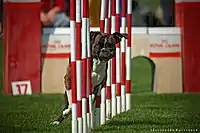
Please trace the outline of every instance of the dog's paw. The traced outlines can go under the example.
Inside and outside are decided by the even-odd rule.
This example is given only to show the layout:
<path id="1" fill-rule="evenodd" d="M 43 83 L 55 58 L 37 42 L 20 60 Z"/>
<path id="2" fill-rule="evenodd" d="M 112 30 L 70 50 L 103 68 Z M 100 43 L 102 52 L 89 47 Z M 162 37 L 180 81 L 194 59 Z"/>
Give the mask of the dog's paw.
<path id="1" fill-rule="evenodd" d="M 55 121 L 50 124 L 52 125 L 59 125 L 61 123 L 59 121 Z"/>

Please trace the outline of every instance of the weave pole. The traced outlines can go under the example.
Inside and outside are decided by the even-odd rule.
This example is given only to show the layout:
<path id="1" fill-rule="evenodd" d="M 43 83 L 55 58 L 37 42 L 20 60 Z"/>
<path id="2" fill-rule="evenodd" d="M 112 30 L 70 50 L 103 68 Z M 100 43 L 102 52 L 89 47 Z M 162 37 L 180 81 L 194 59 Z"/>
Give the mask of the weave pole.
<path id="1" fill-rule="evenodd" d="M 104 93 L 106 93 L 105 90 L 104 86 L 103 88 L 98 88 L 98 92 L 96 98 L 96 103 L 95 118 L 95 127 L 96 127 L 100 126 L 101 122 L 101 116 L 102 116 L 105 109 L 103 104 L 101 104 L 101 102 L 103 103 L 103 98 L 101 98 L 101 96 L 105 96 Z M 104 32 L 105 20 L 105 4 L 106 0 L 101 0 L 101 7 L 100 22 L 100 32 Z"/>
<path id="2" fill-rule="evenodd" d="M 121 108 L 122 106 L 121 110 L 123 113 L 126 109 L 126 87 L 125 89 L 126 85 L 126 64 L 125 66 L 126 62 L 126 41 L 123 37 L 121 43 Z M 121 17 L 122 21 L 121 20 L 122 24 L 122 28 L 121 33 L 126 33 L 126 15 L 127 17 L 126 8 L 127 2 L 126 0 L 122 0 L 122 19 Z"/>
<path id="3" fill-rule="evenodd" d="M 76 5 L 75 0 L 70 0 L 70 29 L 71 35 L 70 39 L 71 47 L 71 57 L 70 55 L 71 61 L 70 63 L 71 67 L 71 82 L 72 98 L 72 133 L 78 133 L 78 129 L 77 116 L 77 94 L 76 77 Z"/>
<path id="4" fill-rule="evenodd" d="M 106 87 L 105 84 L 101 90 L 101 99 L 100 112 L 100 124 L 103 125 L 106 121 Z"/>
<path id="5" fill-rule="evenodd" d="M 105 123 L 106 119 L 106 87 L 105 84 L 101 90 L 100 89 L 101 93 L 101 97 L 100 112 L 100 123 L 101 125 Z M 105 30 L 107 26 L 106 24 L 108 24 L 104 21 L 106 21 L 107 3 L 108 0 L 101 0 L 101 7 L 100 22 L 100 32 L 104 32 L 105 34 Z"/>
<path id="6" fill-rule="evenodd" d="M 90 38 L 90 29 L 89 12 L 89 0 L 84 0 L 86 1 L 85 5 L 86 15 L 86 28 L 87 40 L 86 38 L 87 44 L 87 71 L 86 69 L 87 73 L 86 75 L 87 77 L 87 85 L 86 83 L 87 90 L 87 94 L 86 92 L 87 96 L 87 123 L 88 131 L 89 133 L 91 132 L 91 128 L 95 127 L 93 125 L 93 120 L 92 103 L 92 92 L 91 71 L 92 70 L 91 65 L 91 55 Z"/>
<path id="7" fill-rule="evenodd" d="M 83 129 L 82 112 L 82 58 L 81 56 L 82 52 L 81 35 L 81 23 L 82 25 L 81 20 L 81 0 L 76 0 L 76 51 L 77 49 L 76 56 L 76 69 L 77 83 L 76 81 L 77 85 L 77 102 L 78 114 L 77 112 L 78 118 L 78 132 L 81 133 L 82 133 Z"/>
<path id="8" fill-rule="evenodd" d="M 112 107 L 112 112 L 111 114 L 113 118 L 115 116 L 117 112 L 116 99 L 116 57 L 113 57 L 112 60 L 112 71 L 111 69 L 112 77 L 111 75 L 112 82 L 111 91 Z M 115 33 L 116 29 L 116 0 L 112 0 L 112 5 L 111 3 L 112 7 L 111 5 L 112 8 L 111 15 L 112 13 L 111 18 L 111 32 L 112 34 Z"/>
<path id="9" fill-rule="evenodd" d="M 127 64 L 126 69 L 126 109 L 127 111 L 131 109 L 131 42 L 132 42 L 131 38 L 132 30 L 131 32 L 132 26 L 131 28 L 132 20 L 132 0 L 128 0 L 127 7 L 127 19 L 128 23 L 127 21 L 128 31 L 128 36 L 126 55 L 126 66 Z"/>
<path id="10" fill-rule="evenodd" d="M 87 84 L 86 80 L 87 76 L 87 23 L 88 11 L 87 7 L 88 1 L 86 0 L 82 0 L 82 8 L 83 6 L 82 15 L 82 110 L 83 126 L 83 133 L 88 133 L 87 116 L 87 99 L 88 101 L 87 96 Z"/>
<path id="11" fill-rule="evenodd" d="M 111 118 L 111 60 L 109 60 L 108 63 L 107 76 L 106 91 L 106 118 L 109 119 Z M 105 23 L 105 32 L 109 34 L 111 34 L 111 0 L 106 0 L 106 8 Z"/>
<path id="12" fill-rule="evenodd" d="M 117 81 L 116 86 L 116 91 L 117 89 L 116 93 L 117 107 L 117 114 L 120 114 L 121 110 L 121 66 L 120 68 L 121 64 L 121 59 L 120 56 L 121 58 L 120 54 L 121 52 L 120 46 L 120 42 L 116 44 L 116 83 Z M 120 34 L 120 0 L 116 0 L 116 32 L 119 32 Z"/>

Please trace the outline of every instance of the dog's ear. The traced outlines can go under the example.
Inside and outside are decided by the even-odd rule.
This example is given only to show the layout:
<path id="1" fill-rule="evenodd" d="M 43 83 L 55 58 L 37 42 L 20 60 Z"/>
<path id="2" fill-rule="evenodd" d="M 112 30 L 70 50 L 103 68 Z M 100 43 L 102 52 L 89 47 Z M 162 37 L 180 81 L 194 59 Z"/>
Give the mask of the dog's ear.
<path id="1" fill-rule="evenodd" d="M 101 32 L 97 31 L 91 31 L 90 34 L 90 42 L 93 44 L 97 35 L 101 34 Z"/>
<path id="2" fill-rule="evenodd" d="M 124 37 L 126 39 L 128 39 L 128 35 L 126 33 L 122 33 L 116 32 L 111 35 L 115 40 L 116 42 L 116 44 L 120 42 L 122 41 L 120 40 Z"/>

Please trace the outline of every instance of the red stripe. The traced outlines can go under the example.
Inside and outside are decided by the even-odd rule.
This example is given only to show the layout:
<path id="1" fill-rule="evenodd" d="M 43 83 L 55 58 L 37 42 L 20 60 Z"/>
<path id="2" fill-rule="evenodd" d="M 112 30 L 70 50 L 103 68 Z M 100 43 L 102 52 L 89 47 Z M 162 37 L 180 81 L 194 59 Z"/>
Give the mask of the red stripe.
<path id="1" fill-rule="evenodd" d="M 108 18 L 108 10 L 109 4 L 109 0 L 106 0 L 106 7 L 105 18 Z"/>
<path id="2" fill-rule="evenodd" d="M 86 18 L 87 16 L 87 0 L 83 0 L 83 18 Z"/>
<path id="3" fill-rule="evenodd" d="M 120 14 L 116 14 L 116 32 L 120 32 Z"/>
<path id="4" fill-rule="evenodd" d="M 126 64 L 125 56 L 125 52 L 122 52 L 121 54 L 122 58 L 121 65 L 121 78 L 122 76 L 121 80 L 121 84 L 124 85 L 125 85 L 126 79 L 126 68 L 125 64 Z"/>
<path id="5" fill-rule="evenodd" d="M 126 93 L 131 93 L 131 80 L 126 80 Z"/>
<path id="6" fill-rule="evenodd" d="M 112 79 L 112 84 L 116 84 L 116 57 L 113 57 L 112 60 L 112 64 L 111 62 L 112 66 L 112 77 L 111 75 Z"/>
<path id="7" fill-rule="evenodd" d="M 106 99 L 111 99 L 111 86 L 106 86 Z"/>
<path id="8" fill-rule="evenodd" d="M 74 0 L 70 0 L 70 20 L 74 20 L 75 22 L 76 14 L 76 1 Z"/>
<path id="9" fill-rule="evenodd" d="M 87 62 L 86 58 L 84 59 L 82 59 L 82 98 L 86 98 L 86 78 L 87 66 Z"/>
<path id="10" fill-rule="evenodd" d="M 96 96 L 96 108 L 100 108 L 100 104 L 101 98 L 100 96 Z"/>
<path id="11" fill-rule="evenodd" d="M 128 27 L 128 35 L 127 46 L 131 47 L 131 38 L 132 34 L 131 36 L 132 23 L 132 14 L 128 14 L 127 16 L 127 20 L 128 24 L 127 23 Z"/>
<path id="12" fill-rule="evenodd" d="M 121 96 L 121 83 L 117 83 L 116 86 L 117 91 L 116 92 L 116 96 Z"/>
<path id="13" fill-rule="evenodd" d="M 116 14 L 116 32 L 120 32 L 120 14 Z M 120 48 L 120 43 L 117 43 L 116 46 L 118 48 Z"/>
<path id="14" fill-rule="evenodd" d="M 126 17 L 126 8 L 127 10 L 126 5 L 127 7 L 126 3 L 127 5 L 126 0 L 122 0 L 122 17 Z"/>
<path id="15" fill-rule="evenodd" d="M 77 117 L 80 117 L 78 118 L 82 117 L 82 101 L 80 100 L 81 101 L 77 101 L 77 110 L 78 108 L 77 113 Z"/>
<path id="16" fill-rule="evenodd" d="M 116 44 L 116 48 L 120 48 L 120 42 Z"/>
<path id="17" fill-rule="evenodd" d="M 71 62 L 71 81 L 72 95 L 72 103 L 77 103 L 77 96 L 76 83 L 76 62 Z"/>
<path id="18" fill-rule="evenodd" d="M 116 14 L 116 0 L 112 0 L 112 5 L 111 3 L 112 7 L 112 14 L 111 12 L 112 16 L 115 16 Z"/>
<path id="19" fill-rule="evenodd" d="M 55 53 L 57 54 L 51 53 L 52 54 L 46 53 L 48 54 L 43 53 L 41 54 L 42 58 L 69 58 L 70 57 L 70 53 Z"/>
<path id="20" fill-rule="evenodd" d="M 174 58 L 179 57 L 181 57 L 181 53 L 180 52 L 166 53 L 151 53 L 150 51 L 149 56 L 153 58 L 155 57 L 157 58 L 161 57 L 159 58 L 168 57 L 176 57 Z"/>
<path id="21" fill-rule="evenodd" d="M 100 32 L 103 32 L 104 34 L 105 21 L 104 20 L 100 20 Z"/>
<path id="22" fill-rule="evenodd" d="M 81 22 L 76 22 L 76 58 L 77 60 L 81 60 L 82 49 L 81 42 Z"/>
<path id="23" fill-rule="evenodd" d="M 89 18 L 89 0 L 86 0 L 86 3 L 87 15 L 86 17 Z"/>

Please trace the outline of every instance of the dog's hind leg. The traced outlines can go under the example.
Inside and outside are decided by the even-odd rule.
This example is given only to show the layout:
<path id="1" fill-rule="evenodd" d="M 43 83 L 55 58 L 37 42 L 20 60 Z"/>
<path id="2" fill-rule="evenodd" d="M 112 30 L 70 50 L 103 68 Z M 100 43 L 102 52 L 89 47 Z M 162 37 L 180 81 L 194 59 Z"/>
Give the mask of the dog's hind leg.
<path id="1" fill-rule="evenodd" d="M 70 115 L 71 110 L 69 102 L 69 97 L 68 99 L 69 93 L 68 95 L 66 90 L 65 92 L 64 97 L 65 102 L 65 106 L 61 113 L 60 114 L 52 124 L 58 125 L 59 124 L 69 115 Z"/>
<path id="2" fill-rule="evenodd" d="M 64 96 L 65 106 L 64 108 L 60 114 L 53 123 L 54 124 L 58 125 L 59 124 L 68 116 L 71 114 L 72 99 L 71 96 L 71 76 L 70 67 L 68 67 L 66 75 L 64 76 L 64 80 L 65 88 L 66 88 Z"/>

